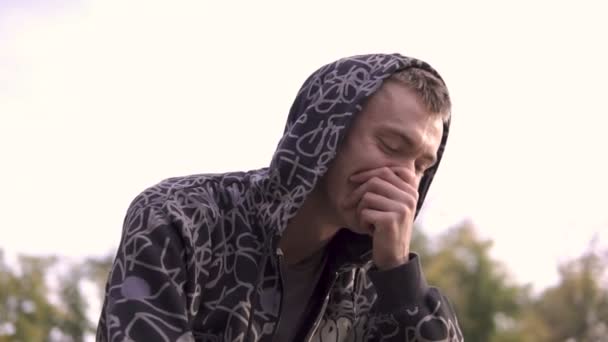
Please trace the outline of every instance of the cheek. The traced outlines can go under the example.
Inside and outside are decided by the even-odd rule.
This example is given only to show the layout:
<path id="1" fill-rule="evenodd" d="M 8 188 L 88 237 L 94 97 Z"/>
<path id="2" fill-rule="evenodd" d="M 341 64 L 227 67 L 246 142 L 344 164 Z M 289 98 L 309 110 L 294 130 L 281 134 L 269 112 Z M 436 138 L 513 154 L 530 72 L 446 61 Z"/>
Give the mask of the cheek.
<path id="1" fill-rule="evenodd" d="M 327 180 L 328 180 L 329 197 L 333 200 L 341 200 L 344 195 L 346 195 L 350 187 L 349 185 L 350 183 L 348 180 L 349 175 L 347 170 L 344 168 L 335 168 L 330 175 Z"/>
<path id="2" fill-rule="evenodd" d="M 349 174 L 348 164 L 343 158 L 337 157 L 332 164 L 324 178 L 326 196 L 334 207 L 339 207 L 340 204 L 348 194 L 352 191 L 350 183 L 348 180 Z"/>
<path id="3" fill-rule="evenodd" d="M 355 174 L 365 171 L 390 165 L 391 161 L 374 140 L 369 137 L 360 137 L 357 139 L 350 139 L 346 141 L 339 151 L 336 157 L 332 162 L 327 174 L 327 178 L 328 195 L 334 202 L 342 200 L 358 187 L 358 185 L 349 181 L 349 177 Z"/>
<path id="4" fill-rule="evenodd" d="M 363 137 L 359 143 L 352 143 L 345 149 L 345 153 L 341 156 L 343 160 L 343 166 L 345 173 L 349 176 L 364 171 L 384 166 L 388 163 L 386 154 L 382 150 L 381 148 L 373 139 L 369 138 L 363 139 Z"/>

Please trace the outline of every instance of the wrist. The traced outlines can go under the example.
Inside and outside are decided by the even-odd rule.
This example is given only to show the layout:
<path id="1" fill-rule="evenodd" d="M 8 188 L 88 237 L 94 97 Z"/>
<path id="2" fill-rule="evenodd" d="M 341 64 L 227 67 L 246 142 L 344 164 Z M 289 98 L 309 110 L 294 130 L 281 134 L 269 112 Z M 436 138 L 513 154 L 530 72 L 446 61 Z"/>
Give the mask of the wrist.
<path id="1" fill-rule="evenodd" d="M 379 260 L 374 260 L 374 264 L 378 270 L 383 271 L 392 269 L 400 266 L 406 264 L 410 260 L 409 251 L 405 251 L 405 253 L 397 255 L 387 257 L 383 258 L 376 258 Z"/>
<path id="2" fill-rule="evenodd" d="M 407 263 L 392 269 L 384 270 L 377 269 L 377 266 L 373 267 L 369 272 L 370 279 L 376 289 L 378 295 L 377 308 L 381 313 L 394 313 L 405 308 L 411 308 L 415 305 L 419 304 L 429 289 L 425 278 L 423 274 L 419 258 L 416 254 L 412 253 Z"/>

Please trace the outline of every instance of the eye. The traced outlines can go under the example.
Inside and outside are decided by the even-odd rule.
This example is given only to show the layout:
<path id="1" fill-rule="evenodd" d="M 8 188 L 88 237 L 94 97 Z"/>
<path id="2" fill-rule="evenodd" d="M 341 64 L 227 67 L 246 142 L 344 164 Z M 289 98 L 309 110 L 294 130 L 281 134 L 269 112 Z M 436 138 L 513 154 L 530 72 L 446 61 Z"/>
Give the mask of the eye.
<path id="1" fill-rule="evenodd" d="M 381 139 L 380 141 L 383 148 L 387 151 L 391 153 L 396 153 L 400 151 L 400 147 L 398 143 L 393 141 L 391 141 L 388 139 Z"/>
<path id="2" fill-rule="evenodd" d="M 394 146 L 392 146 L 389 144 L 387 144 L 383 143 L 384 148 L 389 152 L 394 153 L 398 152 L 398 148 Z"/>

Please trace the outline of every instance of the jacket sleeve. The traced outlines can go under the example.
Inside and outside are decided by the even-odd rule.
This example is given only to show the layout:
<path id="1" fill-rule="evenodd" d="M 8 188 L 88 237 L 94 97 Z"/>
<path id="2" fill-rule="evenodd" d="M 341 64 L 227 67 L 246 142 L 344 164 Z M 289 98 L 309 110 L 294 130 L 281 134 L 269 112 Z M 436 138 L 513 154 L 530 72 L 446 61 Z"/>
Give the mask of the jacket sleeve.
<path id="1" fill-rule="evenodd" d="M 367 272 L 377 296 L 372 308 L 366 317 L 360 317 L 355 323 L 355 331 L 363 332 L 356 340 L 363 341 L 438 341 L 459 342 L 464 341 L 455 313 L 449 301 L 437 288 L 429 287 L 423 274 L 419 258 L 416 254 L 412 253 L 409 261 L 405 264 L 389 270 L 381 271 L 373 267 Z"/>
<path id="2" fill-rule="evenodd" d="M 105 296 L 97 332 L 97 341 L 193 341 L 190 321 L 197 308 L 199 291 L 192 285 L 196 281 L 198 273 L 192 273 L 196 265 L 189 265 L 192 244 L 185 229 L 169 219 L 162 203 L 151 203 L 141 197 L 131 204 L 125 219 L 120 245 L 106 285 Z"/>

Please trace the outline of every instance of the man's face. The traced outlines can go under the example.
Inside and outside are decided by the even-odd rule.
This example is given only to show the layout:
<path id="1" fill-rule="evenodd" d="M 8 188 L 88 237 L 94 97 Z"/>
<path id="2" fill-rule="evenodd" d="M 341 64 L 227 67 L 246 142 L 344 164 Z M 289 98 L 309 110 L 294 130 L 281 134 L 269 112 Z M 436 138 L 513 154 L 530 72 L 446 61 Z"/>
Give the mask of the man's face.
<path id="1" fill-rule="evenodd" d="M 417 189 L 424 172 L 436 162 L 436 153 L 441 142 L 443 123 L 440 115 L 429 113 L 417 94 L 401 83 L 389 79 L 375 94 L 371 96 L 355 121 L 330 167 L 317 188 L 324 213 L 334 225 L 347 228 L 357 233 L 368 234 L 368 230 L 358 226 L 356 208 L 344 206 L 345 200 L 360 184 L 349 180 L 350 176 L 369 170 L 385 167 L 412 175 L 407 182 Z"/>

